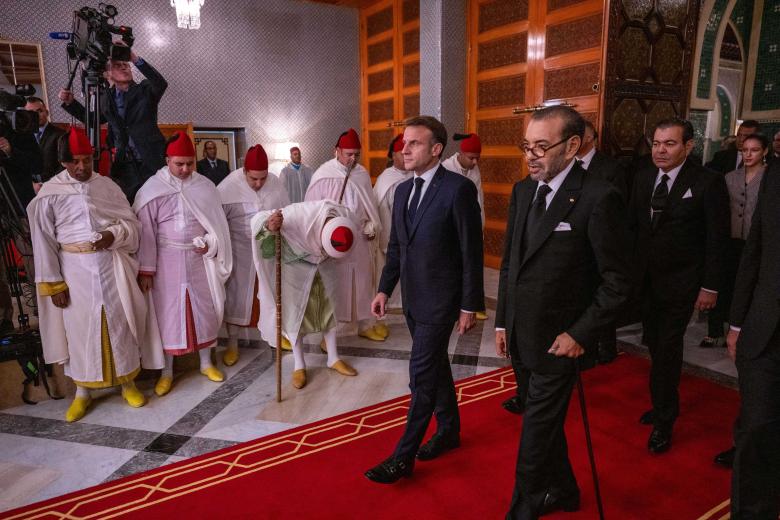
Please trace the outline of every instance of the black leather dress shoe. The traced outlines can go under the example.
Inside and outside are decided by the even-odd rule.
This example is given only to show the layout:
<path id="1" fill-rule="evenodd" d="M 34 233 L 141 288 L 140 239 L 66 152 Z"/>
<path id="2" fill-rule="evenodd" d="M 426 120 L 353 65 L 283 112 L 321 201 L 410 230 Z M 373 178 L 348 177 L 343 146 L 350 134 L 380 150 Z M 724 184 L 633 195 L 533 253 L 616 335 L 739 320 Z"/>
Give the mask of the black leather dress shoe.
<path id="1" fill-rule="evenodd" d="M 420 448 L 417 453 L 417 459 L 423 461 L 433 460 L 444 453 L 460 446 L 460 441 L 457 435 L 451 436 L 441 435 L 437 433 L 432 436 L 431 439 Z"/>
<path id="2" fill-rule="evenodd" d="M 384 484 L 390 484 L 394 483 L 400 479 L 406 477 L 410 477 L 413 471 L 414 464 L 414 460 L 408 461 L 396 459 L 392 456 L 381 463 L 365 472 L 365 476 L 371 481 Z"/>
<path id="3" fill-rule="evenodd" d="M 653 410 L 649 410 L 645 412 L 644 412 L 641 417 L 640 416 L 639 422 L 644 425 L 652 425 L 654 422 L 654 414 Z"/>
<path id="4" fill-rule="evenodd" d="M 734 446 L 729 449 L 717 454 L 714 458 L 714 462 L 719 465 L 730 469 L 733 468 L 734 461 L 736 449 Z"/>
<path id="5" fill-rule="evenodd" d="M 503 401 L 502 406 L 503 408 L 511 413 L 518 415 L 523 415 L 525 408 L 525 404 L 523 399 L 519 395 L 515 395 Z"/>
<path id="6" fill-rule="evenodd" d="M 559 497 L 547 493 L 544 500 L 542 508 L 540 512 L 540 516 L 550 514 L 556 511 L 573 512 L 580 510 L 580 497 L 579 493 L 573 493 L 565 496 Z"/>
<path id="7" fill-rule="evenodd" d="M 671 433 L 657 428 L 654 428 L 648 440 L 648 449 L 651 453 L 658 454 L 663 453 L 669 450 L 671 446 Z"/>

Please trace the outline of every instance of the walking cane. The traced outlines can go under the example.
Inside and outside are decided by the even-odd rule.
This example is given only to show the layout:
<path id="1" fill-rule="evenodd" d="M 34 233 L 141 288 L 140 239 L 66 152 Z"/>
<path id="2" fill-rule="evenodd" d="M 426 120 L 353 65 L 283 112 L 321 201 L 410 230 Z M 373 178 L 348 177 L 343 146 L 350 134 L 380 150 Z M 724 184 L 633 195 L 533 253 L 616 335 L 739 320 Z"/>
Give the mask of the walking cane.
<path id="1" fill-rule="evenodd" d="M 596 497 L 597 504 L 600 520 L 604 520 L 604 513 L 595 459 L 590 432 L 583 386 L 580 368 L 580 360 L 576 359 L 577 381 L 577 389 L 585 433 L 587 447 Z"/>
<path id="2" fill-rule="evenodd" d="M 281 230 L 279 230 L 275 237 L 276 280 L 276 360 L 276 380 L 277 402 L 281 402 L 281 362 L 282 340 L 282 306 L 281 297 L 282 293 L 281 284 Z"/>
<path id="3" fill-rule="evenodd" d="M 342 203 L 346 188 L 350 175 L 355 163 L 353 158 L 353 161 L 346 168 L 346 174 L 343 182 L 338 201 L 339 204 L 343 204 Z"/>

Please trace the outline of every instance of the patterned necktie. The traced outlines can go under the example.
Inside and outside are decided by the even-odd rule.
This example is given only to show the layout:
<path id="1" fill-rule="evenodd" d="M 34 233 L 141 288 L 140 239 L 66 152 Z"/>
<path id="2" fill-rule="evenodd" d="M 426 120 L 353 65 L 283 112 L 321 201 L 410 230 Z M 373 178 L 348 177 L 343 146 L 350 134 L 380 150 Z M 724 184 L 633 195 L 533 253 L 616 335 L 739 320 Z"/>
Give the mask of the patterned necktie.
<path id="1" fill-rule="evenodd" d="M 425 180 L 420 177 L 416 177 L 414 183 L 415 183 L 414 192 L 408 210 L 408 215 L 409 221 L 413 223 L 416 215 L 420 200 L 420 196 Z"/>
<path id="2" fill-rule="evenodd" d="M 651 210 L 652 216 L 651 220 L 652 228 L 656 229 L 661 216 L 665 208 L 669 192 L 667 183 L 669 179 L 668 174 L 663 174 L 659 183 L 653 193 L 651 200 Z"/>

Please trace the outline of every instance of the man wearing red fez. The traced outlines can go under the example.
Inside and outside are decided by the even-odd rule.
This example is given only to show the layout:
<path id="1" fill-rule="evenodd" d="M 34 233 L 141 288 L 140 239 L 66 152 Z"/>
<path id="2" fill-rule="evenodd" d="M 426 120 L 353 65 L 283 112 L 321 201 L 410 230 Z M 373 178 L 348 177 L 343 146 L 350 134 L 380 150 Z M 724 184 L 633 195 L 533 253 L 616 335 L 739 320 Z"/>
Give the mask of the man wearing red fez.
<path id="1" fill-rule="evenodd" d="M 74 128 L 59 138 L 58 157 L 65 169 L 45 182 L 27 209 L 31 227 L 37 287 L 41 336 L 46 363 L 64 363 L 66 373 L 77 385 L 76 395 L 65 415 L 67 422 L 77 421 L 85 415 L 91 402 L 90 390 L 121 385 L 123 398 L 131 407 L 142 407 L 147 399 L 135 386 L 134 380 L 141 368 L 158 369 L 163 367 L 162 351 L 156 324 L 148 314 L 145 300 L 135 281 L 138 271 L 136 262 L 131 258 L 139 246 L 140 224 L 117 183 L 92 171 L 93 150 L 85 133 Z"/>
<path id="2" fill-rule="evenodd" d="M 441 163 L 445 168 L 451 171 L 462 174 L 474 182 L 478 191 L 478 198 L 481 210 L 483 229 L 485 224 L 484 201 L 484 195 L 481 183 L 481 176 L 478 164 L 481 154 L 481 142 L 479 136 L 473 133 L 469 134 L 456 134 L 452 138 L 459 143 L 459 151 Z"/>
<path id="3" fill-rule="evenodd" d="M 327 367 L 345 376 L 357 376 L 357 371 L 339 357 L 336 340 L 337 322 L 333 304 L 342 281 L 339 264 L 358 240 L 359 233 L 350 216 L 350 209 L 329 200 L 318 200 L 291 204 L 280 210 L 267 210 L 259 212 L 251 221 L 254 261 L 259 280 L 260 321 L 259 326 L 262 338 L 272 346 L 276 346 L 275 234 L 280 233 L 282 240 L 282 339 L 291 342 L 294 364 L 292 382 L 293 388 L 302 389 L 307 383 L 307 374 L 303 351 L 303 338 L 310 334 L 322 334 L 327 351 Z"/>
<path id="4" fill-rule="evenodd" d="M 290 204 L 287 193 L 280 179 L 268 172 L 268 160 L 266 152 L 261 145 L 257 144 L 249 149 L 246 154 L 243 167 L 231 172 L 217 187 L 228 223 L 233 260 L 232 271 L 225 286 L 226 296 L 223 320 L 229 337 L 227 348 L 223 356 L 224 365 L 233 366 L 238 360 L 238 341 L 242 328 L 258 326 L 259 306 L 257 295 L 257 277 L 253 263 L 252 250 L 253 237 L 250 227 L 251 218 L 260 211 L 278 209 Z"/>
<path id="5" fill-rule="evenodd" d="M 211 363 L 211 355 L 223 317 L 226 282 L 232 269 L 232 253 L 229 230 L 216 186 L 208 179 L 195 171 L 195 149 L 188 135 L 180 130 L 169 139 L 166 149 L 166 166 L 157 171 L 138 191 L 133 207 L 143 227 L 138 255 L 140 267 L 139 284 L 144 293 L 151 292 L 152 312 L 156 314 L 165 355 L 165 366 L 155 388 L 155 393 L 160 396 L 167 394 L 172 387 L 173 357 L 198 351 L 200 358 L 200 372 L 210 380 L 218 382 L 224 379 L 223 373 Z"/>
<path id="6" fill-rule="evenodd" d="M 338 203 L 348 170 L 350 172 L 341 203 L 352 211 L 352 217 L 361 234 L 349 255 L 338 263 L 344 283 L 340 285 L 335 306 L 336 316 L 340 322 L 350 323 L 357 320 L 357 331 L 360 336 L 375 341 L 385 341 L 388 331 L 384 325 L 377 327 L 376 320 L 371 314 L 371 302 L 378 283 L 374 257 L 379 252 L 375 238 L 383 231 L 376 196 L 372 188 L 369 174 L 358 162 L 361 146 L 356 130 L 350 128 L 347 132 L 342 133 L 336 144 L 334 158 L 320 166 L 313 176 L 305 197 L 306 201 L 327 199 Z"/>
<path id="7" fill-rule="evenodd" d="M 483 230 L 485 225 L 484 194 L 481 182 L 481 176 L 478 164 L 481 154 L 481 141 L 478 135 L 474 133 L 466 134 L 461 134 L 455 133 L 452 139 L 459 143 L 459 151 L 454 154 L 450 157 L 442 162 L 442 166 L 449 170 L 465 176 L 473 182 L 477 188 L 478 194 L 478 200 L 481 212 Z M 486 320 L 487 316 L 485 312 L 476 312 L 476 318 L 479 320 Z"/>
<path id="8" fill-rule="evenodd" d="M 302 202 L 311 180 L 314 171 L 308 166 L 302 163 L 302 155 L 299 147 L 295 146 L 290 149 L 290 154 L 291 160 L 282 170 L 280 174 L 280 178 L 285 186 L 289 197 L 292 203 Z"/>
<path id="9" fill-rule="evenodd" d="M 392 209 L 394 201 L 395 190 L 400 183 L 408 179 L 411 172 L 404 170 L 404 160 L 402 152 L 404 146 L 403 133 L 399 133 L 391 140 L 388 151 L 388 167 L 378 176 L 374 185 L 374 189 L 378 202 L 378 206 L 382 229 L 377 238 L 378 242 L 378 253 L 375 258 L 376 262 L 376 272 L 381 273 L 385 263 L 385 257 L 390 235 L 392 220 Z M 401 308 L 401 290 L 396 290 L 388 302 L 388 308 Z"/>

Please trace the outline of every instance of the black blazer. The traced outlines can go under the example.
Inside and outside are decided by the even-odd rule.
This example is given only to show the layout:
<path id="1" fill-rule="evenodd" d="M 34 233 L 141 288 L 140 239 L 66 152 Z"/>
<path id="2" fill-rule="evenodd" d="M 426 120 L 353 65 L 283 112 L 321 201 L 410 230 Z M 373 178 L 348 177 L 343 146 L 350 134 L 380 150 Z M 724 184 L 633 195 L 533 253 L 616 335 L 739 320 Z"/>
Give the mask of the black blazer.
<path id="1" fill-rule="evenodd" d="M 621 164 L 613 158 L 597 150 L 588 167 L 587 172 L 595 175 L 599 178 L 610 183 L 616 188 L 623 198 L 625 204 L 627 204 L 629 197 L 628 186 L 625 171 Z"/>
<path id="2" fill-rule="evenodd" d="M 406 219 L 407 207 L 413 187 L 413 178 L 400 183 L 396 191 L 392 214 L 392 223 L 386 259 L 378 290 L 390 296 L 400 278 L 404 313 L 419 322 L 444 325 L 456 322 L 461 311 L 484 311 L 483 266 L 483 249 L 481 215 L 476 188 L 472 181 L 461 175 L 447 170 L 440 165 L 419 205 L 414 225 L 408 229 Z"/>
<path id="3" fill-rule="evenodd" d="M 579 165 L 574 165 L 548 207 L 535 235 L 530 238 L 525 252 L 522 247 L 527 215 L 539 184 L 529 177 L 515 184 L 511 197 L 500 275 L 495 327 L 507 328 L 507 340 L 519 355 L 523 365 L 537 373 L 566 373 L 576 368 L 574 360 L 555 356 L 547 352 L 559 334 L 567 331 L 586 351 L 583 366 L 592 366 L 600 330 L 614 320 L 630 293 L 630 274 L 628 264 L 628 242 L 625 221 L 625 205 L 616 189 L 604 181 L 586 173 Z"/>
<path id="4" fill-rule="evenodd" d="M 220 183 L 230 172 L 228 162 L 218 158 L 216 160 L 216 168 L 212 168 L 210 163 L 206 157 L 204 159 L 197 161 L 196 170 L 201 174 L 207 177 L 216 185 Z"/>
<path id="5" fill-rule="evenodd" d="M 737 163 L 738 151 L 734 148 L 732 149 L 722 150 L 715 153 L 712 160 L 706 164 L 706 167 L 719 172 L 725 174 L 734 170 L 737 168 Z"/>
<path id="6" fill-rule="evenodd" d="M 666 207 L 655 230 L 652 229 L 650 206 L 658 168 L 653 166 L 637 172 L 634 182 L 629 211 L 630 228 L 635 239 L 633 264 L 638 288 L 649 282 L 654 293 L 666 301 L 692 305 L 702 287 L 720 292 L 725 276 L 723 260 L 730 235 L 730 211 L 728 190 L 723 175 L 686 160 L 670 190 Z"/>
<path id="7" fill-rule="evenodd" d="M 65 134 L 65 131 L 50 123 L 46 127 L 42 135 L 39 144 L 42 160 L 41 182 L 47 181 L 52 177 L 64 169 L 58 158 L 57 153 L 58 141 L 61 136 Z"/>
<path id="8" fill-rule="evenodd" d="M 109 128 L 108 142 L 116 148 L 115 162 L 124 162 L 128 157 L 128 142 L 131 137 L 140 156 L 141 166 L 141 183 L 165 165 L 166 141 L 157 124 L 159 103 L 168 85 L 166 80 L 148 63 L 144 62 L 136 68 L 147 78 L 140 83 L 131 83 L 125 95 L 125 117 L 123 118 L 118 114 L 115 101 L 115 87 L 106 89 L 101 96 L 101 122 L 108 122 Z M 85 107 L 79 102 L 74 100 L 70 105 L 61 105 L 67 112 L 83 122 L 85 118 Z"/>
<path id="9" fill-rule="evenodd" d="M 757 206 L 753 215 L 751 229 L 742 256 L 737 276 L 729 319 L 731 325 L 742 328 L 737 345 L 737 356 L 755 360 L 765 350 L 780 321 L 780 162 L 774 161 L 763 177 L 759 193 Z"/>

